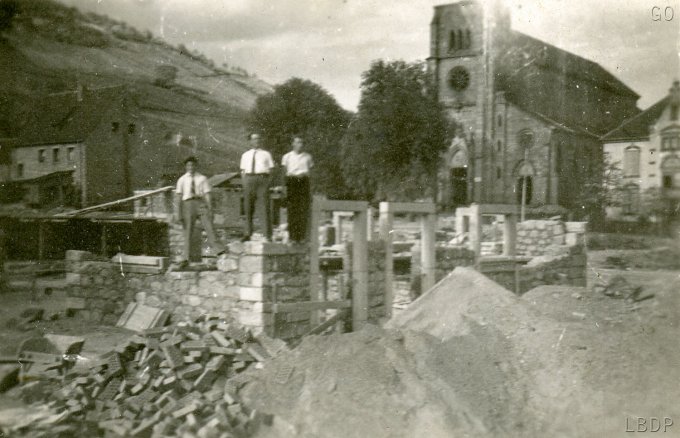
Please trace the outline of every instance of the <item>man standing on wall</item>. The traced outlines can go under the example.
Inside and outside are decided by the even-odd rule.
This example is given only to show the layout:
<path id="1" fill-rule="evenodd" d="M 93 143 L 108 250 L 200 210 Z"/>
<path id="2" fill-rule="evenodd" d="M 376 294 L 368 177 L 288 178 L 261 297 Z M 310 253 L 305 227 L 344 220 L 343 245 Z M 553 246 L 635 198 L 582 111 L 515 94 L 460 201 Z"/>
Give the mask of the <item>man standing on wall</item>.
<path id="1" fill-rule="evenodd" d="M 299 136 L 294 136 L 292 144 L 293 150 L 285 154 L 282 159 L 282 164 L 285 168 L 286 174 L 287 207 L 288 219 L 288 228 L 290 241 L 298 243 L 306 240 L 311 197 L 309 174 L 313 164 L 312 158 L 310 154 L 302 151 L 303 145 L 303 139 Z"/>
<path id="2" fill-rule="evenodd" d="M 224 247 L 217 241 L 212 224 L 212 206 L 210 194 L 211 188 L 207 178 L 196 171 L 198 160 L 191 155 L 184 162 L 186 173 L 179 178 L 175 192 L 174 213 L 173 221 L 179 222 L 181 216 L 184 232 L 184 244 L 182 256 L 182 260 L 179 265 L 180 269 L 188 267 L 191 250 L 191 237 L 194 230 L 196 217 L 200 217 L 203 227 L 206 232 L 210 246 L 219 256 L 225 251 Z"/>
<path id="3" fill-rule="evenodd" d="M 270 153 L 260 147 L 260 136 L 256 133 L 252 133 L 248 136 L 252 147 L 241 156 L 240 167 L 243 183 L 244 205 L 246 216 L 245 232 L 242 241 L 250 240 L 253 233 L 253 216 L 256 208 L 258 209 L 260 226 L 267 241 L 271 241 L 272 235 L 272 226 L 270 216 L 269 190 L 270 178 L 270 173 L 275 164 Z"/>

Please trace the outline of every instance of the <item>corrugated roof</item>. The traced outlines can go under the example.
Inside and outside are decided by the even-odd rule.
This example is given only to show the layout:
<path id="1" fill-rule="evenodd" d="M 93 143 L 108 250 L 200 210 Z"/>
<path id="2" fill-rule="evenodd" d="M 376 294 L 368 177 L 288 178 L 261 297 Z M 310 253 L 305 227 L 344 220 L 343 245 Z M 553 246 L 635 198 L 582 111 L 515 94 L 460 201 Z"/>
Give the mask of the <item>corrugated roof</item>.
<path id="1" fill-rule="evenodd" d="M 18 146 L 24 146 L 42 144 L 51 144 L 72 143 L 84 141 L 87 137 L 99 124 L 104 113 L 114 105 L 119 105 L 125 94 L 125 86 L 117 86 L 90 90 L 84 89 L 80 95 L 76 91 L 52 94 L 37 98 L 35 102 L 35 108 L 29 116 L 29 120 L 20 134 L 18 140 Z"/>
<path id="2" fill-rule="evenodd" d="M 618 127 L 601 137 L 602 141 L 621 141 L 645 139 L 649 137 L 649 127 L 656 122 L 670 102 L 671 96 L 667 96 L 637 115 L 627 120 Z"/>

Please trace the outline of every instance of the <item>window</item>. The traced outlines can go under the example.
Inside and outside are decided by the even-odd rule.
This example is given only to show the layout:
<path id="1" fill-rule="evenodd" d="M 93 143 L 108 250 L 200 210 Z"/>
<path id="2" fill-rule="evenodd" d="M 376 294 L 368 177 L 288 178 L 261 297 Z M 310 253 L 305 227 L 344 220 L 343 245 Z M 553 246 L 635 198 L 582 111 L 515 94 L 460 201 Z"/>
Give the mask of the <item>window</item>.
<path id="1" fill-rule="evenodd" d="M 674 121 L 678 120 L 678 116 L 679 106 L 676 104 L 675 104 L 671 106 L 670 118 L 673 122 Z"/>
<path id="2" fill-rule="evenodd" d="M 497 167 L 496 171 L 497 175 L 497 179 L 501 179 L 502 177 L 502 171 L 500 167 Z"/>
<path id="3" fill-rule="evenodd" d="M 136 127 L 134 123 L 130 123 L 129 125 L 128 123 L 128 134 L 134 134 L 136 130 Z"/>
<path id="4" fill-rule="evenodd" d="M 24 173 L 24 164 L 22 163 L 18 163 L 17 166 L 17 175 L 19 178 L 23 177 Z"/>
<path id="5" fill-rule="evenodd" d="M 528 149 L 532 147 L 534 143 L 534 133 L 529 129 L 524 129 L 518 133 L 518 143 L 522 149 Z"/>
<path id="6" fill-rule="evenodd" d="M 464 47 L 463 35 L 462 30 L 458 30 L 457 33 L 457 48 L 459 49 L 463 49 Z"/>
<path id="7" fill-rule="evenodd" d="M 640 202 L 640 190 L 637 184 L 628 184 L 623 189 L 622 209 L 625 214 L 633 214 L 639 212 Z"/>
<path id="8" fill-rule="evenodd" d="M 676 150 L 680 148 L 680 135 L 678 136 L 666 136 L 662 137 L 661 146 L 661 151 L 672 151 Z"/>
<path id="9" fill-rule="evenodd" d="M 58 163 L 60 160 L 60 149 L 58 148 L 53 148 L 52 153 L 52 162 L 54 163 Z"/>
<path id="10" fill-rule="evenodd" d="M 501 140 L 498 140 L 497 143 L 497 150 L 499 153 L 502 149 L 502 144 Z"/>
<path id="11" fill-rule="evenodd" d="M 669 189 L 673 187 L 673 179 L 672 175 L 663 175 L 662 182 L 663 188 L 665 189 Z"/>
<path id="12" fill-rule="evenodd" d="M 39 149 L 38 152 L 38 162 L 42 163 L 45 162 L 45 149 Z"/>
<path id="13" fill-rule="evenodd" d="M 115 133 L 116 132 L 118 132 L 119 128 L 119 122 L 112 122 L 111 127 L 111 131 Z"/>
<path id="14" fill-rule="evenodd" d="M 471 33 L 469 29 L 468 29 L 465 31 L 466 35 L 466 48 L 471 48 Z"/>
<path id="15" fill-rule="evenodd" d="M 448 47 L 449 51 L 453 51 L 456 50 L 456 32 L 454 31 L 450 31 L 449 36 L 449 45 Z"/>
<path id="16" fill-rule="evenodd" d="M 623 172 L 625 177 L 635 177 L 640 175 L 640 148 L 636 146 L 630 146 L 625 149 L 624 154 Z"/>
<path id="17" fill-rule="evenodd" d="M 73 147 L 68 147 L 67 152 L 67 161 L 69 162 L 73 162 L 75 159 L 75 148 Z"/>
<path id="18" fill-rule="evenodd" d="M 502 127 L 503 119 L 502 120 L 502 115 L 498 115 L 497 118 L 497 124 L 499 128 Z"/>

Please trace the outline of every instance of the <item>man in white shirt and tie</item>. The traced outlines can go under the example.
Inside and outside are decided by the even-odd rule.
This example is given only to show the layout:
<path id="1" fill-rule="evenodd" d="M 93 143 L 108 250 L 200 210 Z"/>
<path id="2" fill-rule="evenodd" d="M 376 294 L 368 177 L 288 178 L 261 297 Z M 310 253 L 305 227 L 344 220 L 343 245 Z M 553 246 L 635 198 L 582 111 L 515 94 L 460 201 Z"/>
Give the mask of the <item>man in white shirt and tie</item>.
<path id="1" fill-rule="evenodd" d="M 244 205 L 246 216 L 245 232 L 242 241 L 249 240 L 253 233 L 253 218 L 256 207 L 259 210 L 260 226 L 267 241 L 271 241 L 272 235 L 272 229 L 269 196 L 270 173 L 275 164 L 270 153 L 260 147 L 260 136 L 256 133 L 252 133 L 248 136 L 252 148 L 242 154 L 240 162 L 240 167 L 243 184 Z"/>
<path id="2" fill-rule="evenodd" d="M 292 144 L 293 150 L 285 154 L 282 159 L 282 164 L 285 169 L 286 175 L 287 208 L 288 216 L 288 229 L 290 241 L 297 243 L 303 242 L 306 239 L 310 206 L 311 200 L 309 174 L 313 164 L 312 158 L 310 154 L 302 150 L 303 146 L 303 141 L 301 136 L 294 136 Z"/>
<path id="3" fill-rule="evenodd" d="M 182 259 L 178 267 L 183 268 L 188 267 L 191 250 L 191 237 L 195 227 L 195 220 L 200 217 L 203 227 L 206 232 L 210 246 L 219 256 L 225 251 L 224 247 L 217 241 L 212 224 L 212 207 L 210 194 L 211 188 L 207 178 L 196 171 L 198 162 L 195 157 L 191 156 L 184 161 L 186 173 L 179 178 L 175 191 L 174 214 L 173 220 L 178 223 L 181 217 L 184 230 L 184 243 Z"/>

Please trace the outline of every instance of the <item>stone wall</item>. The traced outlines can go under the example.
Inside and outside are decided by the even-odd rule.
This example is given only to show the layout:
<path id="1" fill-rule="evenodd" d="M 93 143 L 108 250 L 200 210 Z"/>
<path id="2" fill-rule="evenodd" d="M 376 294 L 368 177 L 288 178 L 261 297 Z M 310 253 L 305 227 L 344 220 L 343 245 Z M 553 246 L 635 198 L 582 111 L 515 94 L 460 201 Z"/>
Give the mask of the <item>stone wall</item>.
<path id="1" fill-rule="evenodd" d="M 586 287 L 586 280 L 587 258 L 584 245 L 570 246 L 562 255 L 546 255 L 533 258 L 527 262 L 526 258 L 515 259 L 501 256 L 481 260 L 479 271 L 509 290 L 521 294 L 540 285 L 566 285 Z"/>
<path id="2" fill-rule="evenodd" d="M 217 270 L 203 271 L 182 271 L 151 274 L 125 272 L 113 261 L 97 257 L 86 251 L 66 251 L 67 289 L 70 296 L 84 298 L 86 307 L 80 315 L 91 321 L 106 324 L 115 324 L 127 305 L 133 301 L 169 310 L 174 320 L 193 319 L 204 314 L 216 316 L 227 321 L 236 321 L 257 333 L 262 332 L 284 339 L 293 339 L 310 330 L 310 312 L 286 313 L 273 313 L 272 303 L 291 303 L 310 300 L 309 287 L 309 264 L 307 247 L 263 242 L 236 242 L 229 245 L 227 254 L 217 259 Z"/>
<path id="3" fill-rule="evenodd" d="M 435 282 L 438 282 L 458 266 L 470 266 L 474 265 L 475 259 L 474 251 L 463 246 L 443 245 L 437 245 L 436 250 L 436 261 Z M 421 248 L 419 244 L 415 244 L 411 250 L 411 262 L 410 299 L 413 300 L 422 293 L 421 286 L 422 277 L 421 268 Z M 406 297 L 399 297 L 402 299 Z"/>
<path id="4" fill-rule="evenodd" d="M 517 245 L 516 247 L 517 255 L 524 256 L 538 256 L 548 254 L 556 254 L 560 252 L 562 247 L 568 247 L 584 243 L 584 238 L 586 230 L 586 222 L 564 222 L 556 220 L 528 220 L 517 224 Z"/>

